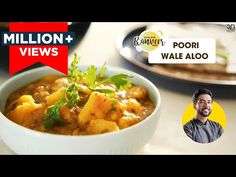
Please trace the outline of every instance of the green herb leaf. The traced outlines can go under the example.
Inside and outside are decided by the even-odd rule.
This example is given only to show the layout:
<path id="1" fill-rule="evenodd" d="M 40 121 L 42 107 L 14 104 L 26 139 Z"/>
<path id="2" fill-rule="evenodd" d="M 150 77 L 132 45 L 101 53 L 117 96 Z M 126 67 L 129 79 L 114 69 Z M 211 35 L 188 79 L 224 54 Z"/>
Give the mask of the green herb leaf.
<path id="1" fill-rule="evenodd" d="M 64 98 L 60 99 L 54 106 L 48 108 L 47 111 L 47 117 L 44 121 L 44 125 L 46 129 L 48 129 L 53 128 L 51 127 L 55 124 L 59 124 L 63 123 L 60 117 L 60 107 L 63 106 L 61 105 L 65 103 L 65 99 Z"/>
<path id="2" fill-rule="evenodd" d="M 79 56 L 75 54 L 74 57 L 73 62 L 72 60 L 71 66 L 68 70 L 68 77 L 67 77 L 69 82 L 72 83 L 66 90 L 64 97 L 55 103 L 56 104 L 52 106 L 47 109 L 47 116 L 45 120 L 44 121 L 44 125 L 46 129 L 48 129 L 52 128 L 55 124 L 59 124 L 63 123 L 62 119 L 60 117 L 60 108 L 65 102 L 67 106 L 71 108 L 72 107 L 78 102 L 79 95 L 77 91 L 77 88 L 75 83 L 79 80 L 81 80 L 83 76 L 81 71 L 79 70 L 78 65 L 80 58 Z"/>
<path id="3" fill-rule="evenodd" d="M 70 83 L 76 82 L 77 80 L 82 78 L 82 71 L 78 69 L 78 65 L 80 58 L 76 53 L 74 56 L 73 62 L 72 60 L 71 66 L 68 71 L 68 79 Z"/>
<path id="4" fill-rule="evenodd" d="M 110 81 L 118 87 L 118 89 L 123 90 L 125 90 L 131 87 L 133 85 L 130 83 L 133 83 L 129 80 L 127 79 L 132 77 L 133 77 L 133 76 L 126 74 L 119 74 L 117 75 L 111 76 L 109 79 Z"/>
<path id="5" fill-rule="evenodd" d="M 69 86 L 66 91 L 65 95 L 66 103 L 69 108 L 72 108 L 77 102 L 78 104 L 79 99 L 79 95 L 78 93 L 76 84 L 73 84 Z"/>
<path id="6" fill-rule="evenodd" d="M 134 76 L 123 74 L 118 74 L 107 78 L 100 81 L 104 76 L 107 69 L 105 65 L 105 62 L 104 64 L 100 70 L 100 72 L 96 76 L 97 69 L 96 67 L 92 65 L 93 66 L 88 67 L 86 71 L 84 73 L 79 69 L 78 65 L 80 58 L 79 56 L 75 54 L 74 59 L 71 64 L 71 66 L 69 69 L 68 80 L 70 84 L 66 89 L 64 97 L 58 101 L 55 105 L 48 108 L 47 111 L 47 117 L 44 121 L 44 125 L 46 129 L 52 128 L 55 124 L 59 124 L 63 123 L 62 119 L 60 117 L 60 107 L 64 104 L 65 104 L 70 108 L 71 108 L 76 104 L 79 102 L 79 95 L 78 91 L 77 84 L 81 83 L 82 81 L 85 82 L 90 90 L 99 92 L 104 93 L 110 97 L 114 97 L 115 93 L 115 91 L 110 89 L 96 89 L 96 87 L 102 84 L 109 83 L 115 84 L 117 88 L 121 90 L 127 89 L 132 86 L 132 82 L 128 79 Z"/>
<path id="7" fill-rule="evenodd" d="M 127 78 L 129 78 L 133 77 L 132 75 L 124 74 L 116 74 L 118 75 L 114 75 L 96 84 L 96 86 L 98 86 L 107 82 L 110 82 L 116 85 L 117 88 L 121 90 L 125 90 L 131 87 L 132 85 L 132 81 Z"/>
<path id="8" fill-rule="evenodd" d="M 98 79 L 99 78 L 105 77 L 104 76 L 107 69 L 105 65 L 107 64 L 105 63 L 104 63 L 98 75 Z"/>
<path id="9" fill-rule="evenodd" d="M 96 74 L 97 69 L 96 67 L 92 65 L 93 66 L 88 67 L 86 71 L 84 72 L 83 77 L 84 75 L 83 81 L 87 83 L 89 87 L 93 88 L 93 86 L 95 83 L 97 77 Z"/>

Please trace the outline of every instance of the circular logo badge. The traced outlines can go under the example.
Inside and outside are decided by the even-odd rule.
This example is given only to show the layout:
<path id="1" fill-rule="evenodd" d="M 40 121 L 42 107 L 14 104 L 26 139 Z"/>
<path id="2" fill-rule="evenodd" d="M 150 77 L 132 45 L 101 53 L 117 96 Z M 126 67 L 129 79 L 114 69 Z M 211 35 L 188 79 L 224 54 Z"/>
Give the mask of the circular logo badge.
<path id="1" fill-rule="evenodd" d="M 136 49 L 141 50 L 142 50 L 146 52 L 150 52 L 154 50 L 158 47 L 160 38 L 162 36 L 162 32 L 161 31 L 155 32 L 149 30 L 145 30 L 147 31 L 142 32 L 139 37 L 138 44 L 140 44 L 136 47 L 139 47 Z"/>

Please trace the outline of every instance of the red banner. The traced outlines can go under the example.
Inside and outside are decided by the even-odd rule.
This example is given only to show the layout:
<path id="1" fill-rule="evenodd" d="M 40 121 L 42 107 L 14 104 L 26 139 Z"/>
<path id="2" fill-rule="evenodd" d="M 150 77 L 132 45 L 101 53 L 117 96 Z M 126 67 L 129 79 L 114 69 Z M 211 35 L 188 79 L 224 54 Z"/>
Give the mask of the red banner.
<path id="1" fill-rule="evenodd" d="M 13 74 L 25 68 L 38 62 L 40 62 L 53 68 L 65 74 L 69 73 L 68 72 L 68 45 L 43 45 L 35 44 L 37 45 L 30 44 L 24 45 L 20 44 L 20 45 L 15 44 L 10 46 L 9 50 L 10 54 L 10 74 Z M 21 22 L 23 23 L 17 22 L 13 22 L 15 23 L 10 23 L 10 32 L 51 32 L 49 33 L 56 32 L 68 32 L 68 26 L 67 22 Z M 23 40 L 19 38 L 19 42 Z"/>

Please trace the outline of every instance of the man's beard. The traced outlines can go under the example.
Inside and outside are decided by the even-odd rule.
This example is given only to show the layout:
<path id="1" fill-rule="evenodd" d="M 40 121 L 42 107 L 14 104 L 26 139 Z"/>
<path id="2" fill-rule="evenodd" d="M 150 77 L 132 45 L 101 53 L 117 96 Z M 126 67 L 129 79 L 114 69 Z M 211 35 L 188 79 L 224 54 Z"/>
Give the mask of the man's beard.
<path id="1" fill-rule="evenodd" d="M 199 114 L 204 117 L 208 117 L 211 113 L 212 111 L 213 110 L 205 108 L 203 109 L 198 111 L 198 115 Z M 205 111 L 205 109 L 206 109 L 209 111 Z"/>

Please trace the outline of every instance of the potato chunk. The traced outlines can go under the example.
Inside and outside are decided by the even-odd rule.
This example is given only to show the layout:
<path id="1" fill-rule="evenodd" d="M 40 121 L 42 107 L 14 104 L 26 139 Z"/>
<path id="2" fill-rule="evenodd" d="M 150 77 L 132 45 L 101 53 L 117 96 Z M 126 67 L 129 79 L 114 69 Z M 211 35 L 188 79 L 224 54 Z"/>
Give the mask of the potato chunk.
<path id="1" fill-rule="evenodd" d="M 25 102 L 34 102 L 35 101 L 31 95 L 24 95 L 20 97 L 12 102 L 11 103 L 8 107 L 7 106 L 6 113 L 7 113 L 12 110 L 14 109 L 19 105 L 23 104 Z"/>
<path id="2" fill-rule="evenodd" d="M 68 105 L 64 104 L 60 107 L 60 116 L 65 122 L 72 123 L 76 123 L 77 125 L 77 117 L 81 109 L 77 106 L 73 106 L 72 108 L 67 107 L 67 106 Z"/>
<path id="3" fill-rule="evenodd" d="M 136 114 L 140 112 L 142 109 L 141 110 L 141 105 L 136 99 L 132 99 L 130 98 L 127 102 L 127 109 L 129 112 L 136 113 Z"/>
<path id="4" fill-rule="evenodd" d="M 126 96 L 129 98 L 131 98 L 139 100 L 143 99 L 147 96 L 148 92 L 148 91 L 145 87 L 141 86 L 135 86 L 131 87 L 131 88 L 127 90 Z"/>
<path id="5" fill-rule="evenodd" d="M 62 78 L 56 79 L 51 85 L 51 90 L 54 92 L 58 90 L 59 89 L 65 88 L 64 89 L 69 86 L 69 82 L 67 78 L 63 77 Z"/>
<path id="6" fill-rule="evenodd" d="M 89 123 L 91 120 L 96 119 L 100 119 L 117 120 L 122 117 L 124 109 L 120 103 L 115 101 L 101 93 L 97 92 L 93 92 L 90 96 L 87 102 L 84 106 L 80 113 L 78 118 L 79 124 L 81 124 L 83 126 Z"/>
<path id="7" fill-rule="evenodd" d="M 63 89 L 60 89 L 50 95 L 46 97 L 46 104 L 49 106 L 53 105 L 60 99 L 64 96 L 65 91 L 64 87 Z"/>
<path id="8" fill-rule="evenodd" d="M 34 99 L 30 96 L 29 95 L 25 95 L 21 97 L 16 101 L 19 103 L 21 102 L 21 104 L 17 106 L 16 107 L 14 110 L 10 111 L 7 115 L 8 118 L 17 123 L 26 127 L 32 128 L 33 127 L 41 121 L 44 117 L 44 111 L 45 105 L 41 104 L 38 104 L 34 103 Z"/>
<path id="9" fill-rule="evenodd" d="M 88 128 L 87 127 L 87 132 L 90 134 L 98 134 L 110 132 L 117 131 L 119 130 L 119 128 L 116 123 L 112 121 L 108 121 L 103 119 L 98 119 L 90 121 Z"/>
<path id="10" fill-rule="evenodd" d="M 61 106 L 60 109 L 60 117 L 67 122 L 73 122 L 73 118 L 71 114 L 70 108 L 68 108 L 65 104 Z"/>
<path id="11" fill-rule="evenodd" d="M 123 129 L 129 127 L 141 121 L 141 118 L 138 116 L 132 113 L 130 113 L 126 111 L 124 116 L 120 119 L 119 118 L 118 125 L 120 129 Z"/>

